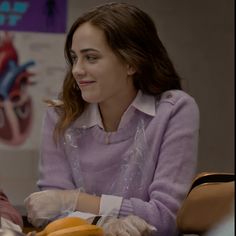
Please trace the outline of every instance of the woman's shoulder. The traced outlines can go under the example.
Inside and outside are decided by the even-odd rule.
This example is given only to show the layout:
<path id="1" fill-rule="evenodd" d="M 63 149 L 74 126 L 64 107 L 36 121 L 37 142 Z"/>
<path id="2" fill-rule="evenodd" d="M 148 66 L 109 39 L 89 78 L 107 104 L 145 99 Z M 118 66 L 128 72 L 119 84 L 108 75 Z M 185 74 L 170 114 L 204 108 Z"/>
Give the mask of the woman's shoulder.
<path id="1" fill-rule="evenodd" d="M 196 127 L 196 129 L 198 129 L 200 121 L 200 113 L 198 105 L 193 97 L 187 93 L 183 91 L 179 90 L 171 90 L 164 92 L 158 100 L 157 98 L 156 107 L 156 114 L 152 122 L 156 122 L 163 125 L 176 124 L 176 122 L 181 126 L 186 127 L 186 125 L 191 125 L 192 127 Z M 169 122 L 171 118 L 172 122 L 170 124 Z"/>
<path id="2" fill-rule="evenodd" d="M 180 90 L 168 90 L 161 95 L 159 99 L 157 99 L 156 106 L 156 110 L 158 115 L 162 114 L 161 116 L 173 114 L 177 115 L 178 114 L 182 114 L 183 116 L 190 117 L 194 117 L 198 118 L 200 115 L 200 113 L 198 105 L 194 97 L 192 96 L 188 93 L 184 91 Z"/>
<path id="3" fill-rule="evenodd" d="M 188 101 L 196 103 L 195 99 L 188 93 L 182 90 L 170 90 L 163 92 L 160 98 L 159 102 L 168 102 L 173 104 L 173 105 L 179 102 L 180 102 L 180 100 L 184 101 Z"/>
<path id="4" fill-rule="evenodd" d="M 44 117 L 47 121 L 48 120 L 55 122 L 58 120 L 60 113 L 59 107 L 55 106 L 49 106 L 51 105 L 45 107 L 45 112 Z"/>

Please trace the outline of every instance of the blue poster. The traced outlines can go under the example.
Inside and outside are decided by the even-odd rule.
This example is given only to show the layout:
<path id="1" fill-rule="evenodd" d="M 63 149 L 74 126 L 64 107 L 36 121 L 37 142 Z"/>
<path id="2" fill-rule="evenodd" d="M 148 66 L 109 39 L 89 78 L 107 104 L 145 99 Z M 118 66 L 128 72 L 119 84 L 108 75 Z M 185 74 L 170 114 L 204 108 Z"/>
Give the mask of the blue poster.
<path id="1" fill-rule="evenodd" d="M 37 32 L 60 33 L 65 33 L 66 29 L 67 11 L 67 0 L 0 0 L 0 30 L 7 31 L 16 31 Z"/>

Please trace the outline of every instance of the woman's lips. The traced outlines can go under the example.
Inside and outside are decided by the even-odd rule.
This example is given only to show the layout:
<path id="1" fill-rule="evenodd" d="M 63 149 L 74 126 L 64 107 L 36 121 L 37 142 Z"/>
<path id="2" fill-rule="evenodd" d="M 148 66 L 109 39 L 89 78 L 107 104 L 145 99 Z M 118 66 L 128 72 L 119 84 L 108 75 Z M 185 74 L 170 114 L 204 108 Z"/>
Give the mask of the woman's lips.
<path id="1" fill-rule="evenodd" d="M 96 82 L 94 81 L 79 81 L 79 86 L 87 86 L 92 84 Z"/>

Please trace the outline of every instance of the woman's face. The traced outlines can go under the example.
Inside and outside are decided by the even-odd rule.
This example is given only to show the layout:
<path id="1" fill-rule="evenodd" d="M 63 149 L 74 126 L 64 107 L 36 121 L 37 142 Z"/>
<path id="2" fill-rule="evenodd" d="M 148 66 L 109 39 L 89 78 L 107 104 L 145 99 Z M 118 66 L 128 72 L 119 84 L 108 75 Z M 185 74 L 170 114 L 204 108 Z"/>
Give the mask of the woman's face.
<path id="1" fill-rule="evenodd" d="M 132 76 L 134 72 L 133 68 L 123 61 L 112 51 L 107 42 L 103 31 L 87 22 L 78 27 L 73 36 L 71 50 L 71 56 L 73 63 L 72 73 L 81 91 L 82 97 L 87 103 L 101 103 L 109 101 L 117 101 L 130 92 L 135 90 L 132 80 Z"/>

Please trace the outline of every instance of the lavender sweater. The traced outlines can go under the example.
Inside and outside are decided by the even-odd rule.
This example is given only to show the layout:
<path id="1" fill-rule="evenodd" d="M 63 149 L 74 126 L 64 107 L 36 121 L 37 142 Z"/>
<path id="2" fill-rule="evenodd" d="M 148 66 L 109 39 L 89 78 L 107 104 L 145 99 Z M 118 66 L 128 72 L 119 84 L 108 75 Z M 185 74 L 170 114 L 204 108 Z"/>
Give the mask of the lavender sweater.
<path id="1" fill-rule="evenodd" d="M 198 107 L 193 98 L 184 92 L 177 90 L 164 92 L 159 100 L 152 96 L 142 94 L 140 91 L 123 116 L 117 131 L 108 133 L 104 131 L 97 104 L 90 104 L 84 114 L 77 119 L 66 132 L 65 138 L 60 140 L 58 147 L 54 143 L 52 137 L 54 127 L 57 120 L 57 114 L 53 108 L 48 108 L 43 124 L 41 157 L 40 162 L 40 177 L 38 181 L 38 186 L 41 190 L 53 188 L 64 189 L 70 189 L 83 188 L 87 193 L 99 195 L 104 194 L 124 197 L 119 214 L 125 216 L 134 213 L 156 227 L 160 236 L 170 236 L 178 234 L 175 221 L 177 211 L 189 188 L 196 171 L 199 124 L 199 112 Z"/>

